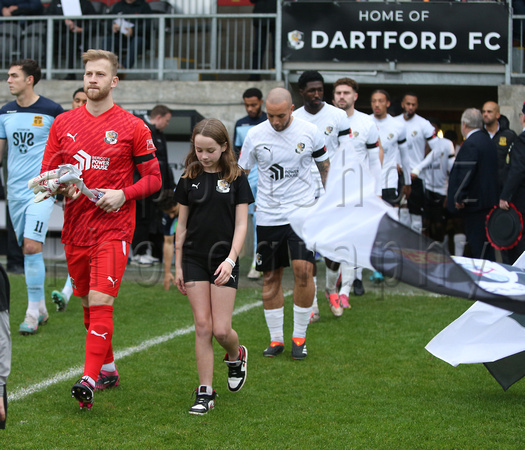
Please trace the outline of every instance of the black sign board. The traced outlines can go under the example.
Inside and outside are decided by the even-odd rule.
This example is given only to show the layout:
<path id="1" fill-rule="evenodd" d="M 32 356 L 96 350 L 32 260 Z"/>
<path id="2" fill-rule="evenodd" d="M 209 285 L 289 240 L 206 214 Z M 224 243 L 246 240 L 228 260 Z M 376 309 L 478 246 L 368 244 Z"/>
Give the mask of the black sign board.
<path id="1" fill-rule="evenodd" d="M 475 63 L 506 64 L 508 57 L 508 22 L 509 12 L 504 2 L 470 3 L 441 3 L 437 2 L 421 3 L 343 2 L 300 1 L 296 2 L 283 2 L 283 61 L 342 61 L 382 62 L 386 61 L 436 63 Z"/>

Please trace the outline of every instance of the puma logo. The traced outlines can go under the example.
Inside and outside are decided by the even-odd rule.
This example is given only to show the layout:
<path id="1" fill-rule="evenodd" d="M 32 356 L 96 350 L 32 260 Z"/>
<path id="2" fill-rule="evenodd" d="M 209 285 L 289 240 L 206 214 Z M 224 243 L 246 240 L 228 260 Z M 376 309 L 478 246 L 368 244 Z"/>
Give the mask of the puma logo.
<path id="1" fill-rule="evenodd" d="M 268 151 L 271 152 L 271 149 L 265 146 L 263 146 L 263 150 L 264 149 Z"/>
<path id="2" fill-rule="evenodd" d="M 107 336 L 108 332 L 106 332 L 102 334 L 100 334 L 93 330 L 92 331 L 91 329 L 90 334 L 92 334 L 96 336 L 101 337 L 105 340 L 107 340 L 106 338 L 106 334 Z"/>
<path id="3" fill-rule="evenodd" d="M 192 187 L 195 187 L 197 190 L 199 188 L 200 182 L 196 184 L 192 184 Z"/>
<path id="4" fill-rule="evenodd" d="M 229 276 L 233 279 L 234 283 L 236 281 L 236 277 L 232 274 Z"/>
<path id="5" fill-rule="evenodd" d="M 114 288 L 115 286 L 116 281 L 117 283 L 117 279 L 113 280 L 109 275 L 107 278 L 112 284 Z"/>
<path id="6" fill-rule="evenodd" d="M 75 142 L 76 135 L 79 133 L 77 133 L 74 135 L 70 134 L 72 133 L 67 133 L 67 137 L 69 137 Z"/>

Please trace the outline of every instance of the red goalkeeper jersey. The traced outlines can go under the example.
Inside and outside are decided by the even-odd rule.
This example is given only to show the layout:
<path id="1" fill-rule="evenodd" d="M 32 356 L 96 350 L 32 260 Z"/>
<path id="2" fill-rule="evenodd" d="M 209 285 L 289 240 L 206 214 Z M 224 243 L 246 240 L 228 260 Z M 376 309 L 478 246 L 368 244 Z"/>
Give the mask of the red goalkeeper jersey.
<path id="1" fill-rule="evenodd" d="M 133 186 L 133 173 L 136 166 L 140 161 L 154 158 L 155 150 L 150 131 L 144 122 L 116 105 L 98 117 L 89 114 L 85 106 L 76 108 L 57 117 L 50 130 L 42 164 L 42 172 L 54 169 L 63 164 L 74 164 L 82 170 L 85 185 L 90 189 L 123 189 L 126 195 L 126 187 Z M 77 199 L 66 203 L 62 241 L 65 244 L 88 246 L 111 240 L 132 241 L 135 225 L 135 201 L 129 201 L 129 194 L 126 201 L 118 212 L 105 213 L 83 194 Z M 154 192 L 144 192 L 144 197 Z"/>

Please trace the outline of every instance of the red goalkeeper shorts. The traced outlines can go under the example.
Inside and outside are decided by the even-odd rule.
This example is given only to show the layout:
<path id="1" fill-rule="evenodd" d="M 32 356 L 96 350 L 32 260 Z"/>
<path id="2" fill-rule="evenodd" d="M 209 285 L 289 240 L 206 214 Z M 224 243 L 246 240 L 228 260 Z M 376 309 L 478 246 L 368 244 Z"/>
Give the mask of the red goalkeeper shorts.
<path id="1" fill-rule="evenodd" d="M 74 296 L 85 297 L 92 290 L 104 293 L 113 297 L 117 297 L 118 292 L 123 274 L 127 265 L 129 250 L 129 245 L 126 241 L 114 240 L 91 246 L 78 246 L 70 244 L 65 244 L 65 251 L 69 273 L 72 283 Z"/>

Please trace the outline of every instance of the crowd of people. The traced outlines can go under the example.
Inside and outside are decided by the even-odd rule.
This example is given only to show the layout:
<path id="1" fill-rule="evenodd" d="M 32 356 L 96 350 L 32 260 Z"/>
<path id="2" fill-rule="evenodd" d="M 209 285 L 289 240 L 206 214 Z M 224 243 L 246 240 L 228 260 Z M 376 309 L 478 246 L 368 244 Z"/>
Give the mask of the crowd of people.
<path id="1" fill-rule="evenodd" d="M 8 86 L 15 99 L 0 109 L 0 149 L 7 147 L 8 176 L 7 187 L 10 216 L 23 254 L 28 306 L 18 333 L 31 336 L 49 319 L 44 294 L 45 269 L 42 250 L 56 194 L 64 197 L 65 217 L 62 235 L 69 273 L 65 289 L 51 293 L 59 311 L 64 311 L 72 294 L 82 299 L 86 337 L 84 373 L 70 391 L 81 407 L 91 409 L 95 392 L 118 386 L 120 379 L 112 352 L 113 306 L 127 264 L 131 261 L 130 249 L 159 235 L 164 263 L 164 289 L 174 285 L 188 298 L 195 321 L 195 349 L 199 382 L 190 414 L 206 414 L 215 404 L 213 338 L 226 350 L 227 388 L 238 393 L 246 382 L 248 353 L 231 323 L 239 277 L 239 259 L 250 222 L 254 232 L 253 262 L 247 277 L 254 279 L 261 277 L 264 314 L 269 333 L 269 344 L 261 355 L 272 358 L 285 352 L 283 276 L 285 268 L 291 265 L 294 280 L 291 358 L 298 360 L 307 358 L 307 326 L 320 320 L 317 293 L 317 267 L 320 261 L 290 225 L 289 215 L 299 207 L 309 205 L 323 194 L 332 161 L 341 150 L 362 168 L 363 176 L 374 180 L 374 193 L 395 209 L 401 223 L 442 243 L 452 228 L 455 254 L 493 260 L 497 257 L 486 227 L 487 216 L 495 209 L 525 211 L 521 193 L 525 186 L 525 137 L 510 130 L 495 101 L 486 101 L 480 110 L 469 107 L 461 117 L 462 146 L 440 135 L 439 121 L 418 116 L 418 96 L 410 91 L 401 98 L 402 115 L 389 115 L 390 95 L 385 89 L 375 89 L 368 100 L 372 115 L 356 110 L 360 87 L 354 79 L 342 78 L 333 83 L 333 106 L 325 101 L 325 82 L 319 71 L 303 71 L 297 85 L 304 106 L 295 109 L 290 91 L 276 87 L 265 95 L 257 88 L 246 89 L 242 97 L 247 115 L 236 122 L 232 141 L 220 119 L 204 119 L 194 127 L 182 177 L 176 184 L 168 164 L 167 143 L 163 133 L 171 118 L 170 108 L 157 104 L 146 123 L 113 103 L 113 91 L 118 85 L 118 57 L 105 49 L 84 52 L 84 86 L 73 93 L 72 109 L 65 113 L 59 105 L 33 91 L 42 74 L 34 60 L 15 60 L 9 69 Z M 362 268 L 327 260 L 324 292 L 333 316 L 339 317 L 350 307 L 349 295 L 364 295 Z M 0 424 L 7 408 L 6 380 L 10 370 L 9 305 L 9 282 L 2 269 L 0 284 L 0 355 Z M 51 182 L 60 167 L 69 163 L 82 170 L 82 186 L 59 181 Z M 512 264 L 525 248 L 521 235 L 500 251 L 504 262 Z M 382 273 L 373 273 L 371 279 L 381 283 Z M 28 180 L 36 180 L 33 193 L 27 186 Z M 525 105 L 520 118 L 525 129 Z M 45 193 L 34 202 L 36 191 Z"/>

